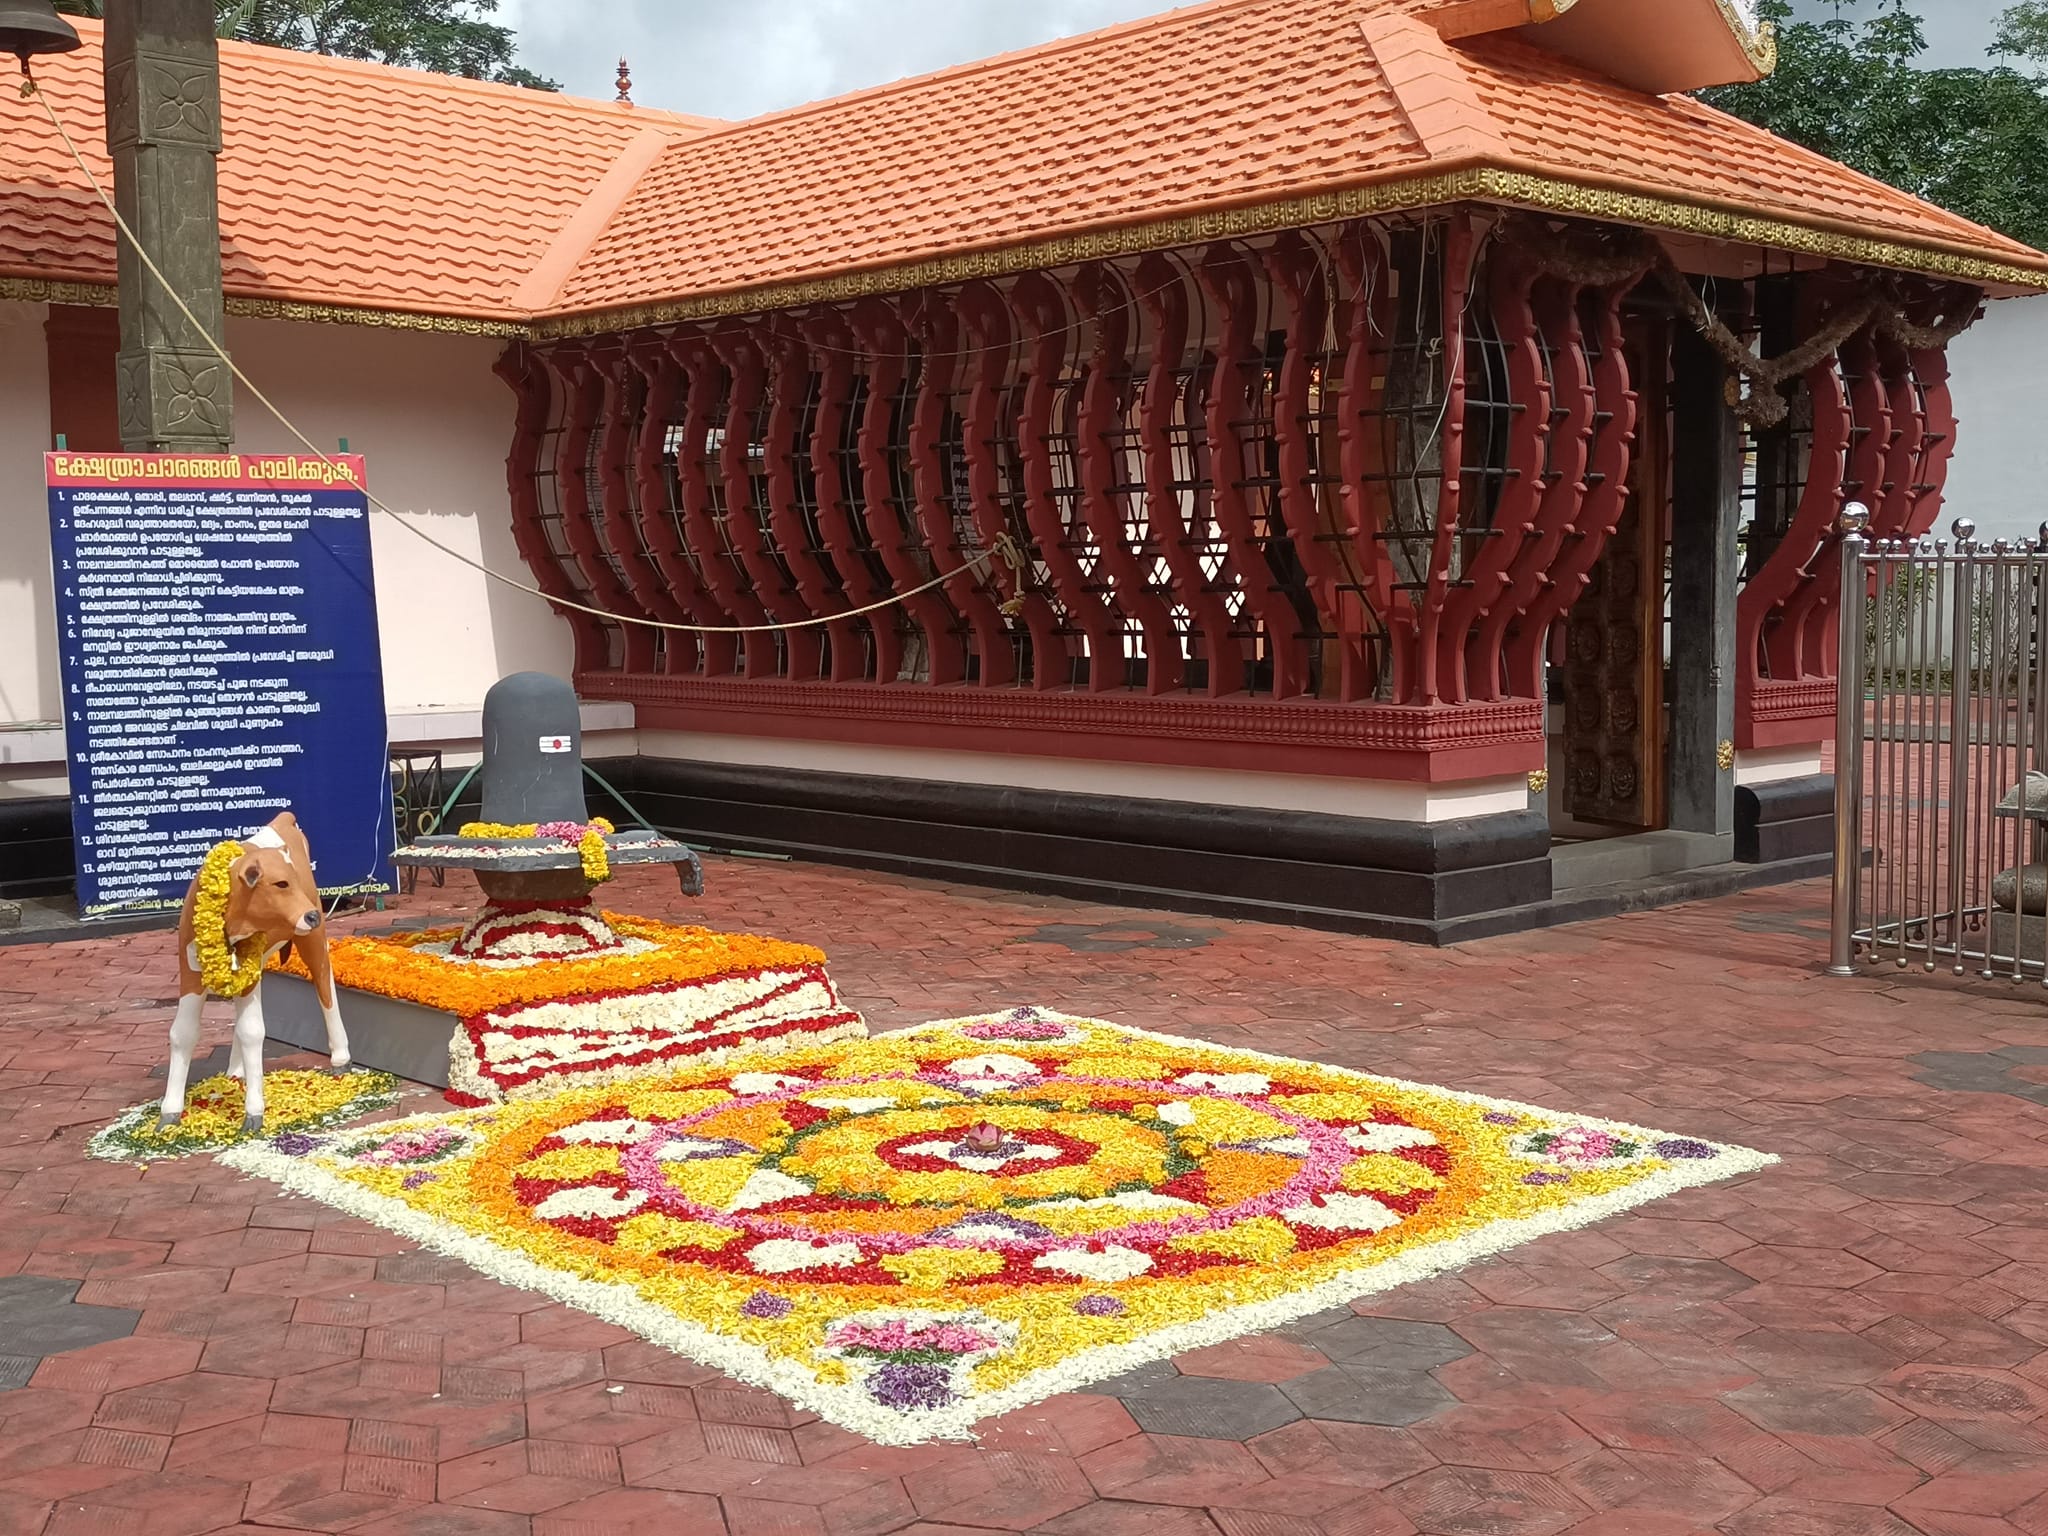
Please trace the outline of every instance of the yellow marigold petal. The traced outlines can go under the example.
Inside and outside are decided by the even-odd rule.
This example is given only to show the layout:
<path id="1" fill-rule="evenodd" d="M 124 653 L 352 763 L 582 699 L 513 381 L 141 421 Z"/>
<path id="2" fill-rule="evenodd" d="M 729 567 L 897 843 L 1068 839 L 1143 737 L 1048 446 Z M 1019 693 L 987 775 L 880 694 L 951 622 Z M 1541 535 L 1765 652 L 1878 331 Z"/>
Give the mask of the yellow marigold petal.
<path id="1" fill-rule="evenodd" d="M 1384 1153 L 1374 1157 L 1363 1157 L 1344 1170 L 1342 1182 L 1345 1189 L 1366 1190 L 1383 1195 L 1404 1195 L 1419 1189 L 1437 1189 L 1444 1181 L 1419 1163 L 1412 1163 L 1406 1158 Z"/>
<path id="2" fill-rule="evenodd" d="M 600 1172 L 618 1172 L 620 1167 L 620 1150 L 614 1146 L 567 1146 L 541 1154 L 524 1162 L 518 1170 L 521 1177 L 556 1180 L 584 1178 Z"/>
<path id="3" fill-rule="evenodd" d="M 881 1268 L 899 1277 L 909 1286 L 937 1289 L 958 1278 L 996 1273 L 1004 1267 L 1004 1257 L 999 1253 L 987 1250 L 926 1247 L 884 1257 L 880 1262 Z"/>
<path id="4" fill-rule="evenodd" d="M 686 1247 L 720 1249 L 740 1236 L 739 1232 L 707 1223 L 680 1220 L 658 1213 L 642 1213 L 622 1222 L 617 1231 L 616 1245 L 628 1253 L 648 1254 Z"/>

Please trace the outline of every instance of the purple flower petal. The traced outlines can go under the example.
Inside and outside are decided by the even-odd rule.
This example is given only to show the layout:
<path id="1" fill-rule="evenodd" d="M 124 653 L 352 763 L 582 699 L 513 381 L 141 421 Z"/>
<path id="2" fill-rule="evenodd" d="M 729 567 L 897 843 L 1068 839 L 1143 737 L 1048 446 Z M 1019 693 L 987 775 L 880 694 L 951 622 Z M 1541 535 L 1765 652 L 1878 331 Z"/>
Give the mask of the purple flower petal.
<path id="1" fill-rule="evenodd" d="M 1094 1317 L 1122 1316 L 1126 1310 L 1125 1303 L 1117 1297 L 1105 1295 L 1089 1295 L 1081 1298 L 1074 1303 L 1074 1310 L 1082 1315 Z"/>
<path id="2" fill-rule="evenodd" d="M 885 1406 L 901 1411 L 944 1407 L 955 1399 L 950 1372 L 946 1367 L 927 1364 L 886 1363 L 880 1366 L 869 1375 L 866 1384 L 871 1396 Z"/>
<path id="3" fill-rule="evenodd" d="M 793 1310 L 793 1303 L 785 1297 L 769 1292 L 755 1292 L 742 1303 L 741 1310 L 744 1315 L 754 1318 L 772 1320 L 783 1318 Z"/>
<path id="4" fill-rule="evenodd" d="M 1539 1170 L 1526 1174 L 1521 1181 L 1527 1185 L 1548 1185 L 1568 1182 L 1569 1178 L 1568 1174 Z"/>
<path id="5" fill-rule="evenodd" d="M 1691 1139 L 1671 1139 L 1657 1143 L 1654 1150 L 1659 1156 L 1675 1159 L 1706 1160 L 1718 1156 L 1718 1150 L 1707 1144 Z"/>

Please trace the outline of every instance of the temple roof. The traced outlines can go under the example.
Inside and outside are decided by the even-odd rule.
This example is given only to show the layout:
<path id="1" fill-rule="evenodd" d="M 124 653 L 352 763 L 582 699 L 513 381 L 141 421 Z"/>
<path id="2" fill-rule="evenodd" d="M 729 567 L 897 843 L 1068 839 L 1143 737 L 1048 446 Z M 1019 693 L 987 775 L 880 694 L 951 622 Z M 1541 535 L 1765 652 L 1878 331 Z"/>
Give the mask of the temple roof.
<path id="1" fill-rule="evenodd" d="M 1967 278 L 2004 290 L 2048 288 L 2048 256 L 1681 96 L 1651 96 L 1597 71 L 1659 68 L 1640 0 L 1210 0 L 1207 4 L 734 124 L 293 53 L 224 43 L 221 191 L 230 308 L 268 312 L 281 303 L 449 318 L 462 327 L 586 331 L 694 315 L 743 312 L 1466 200 L 1530 207 L 1748 245 Z M 0 294 L 29 291 L 9 277 L 104 285 L 114 276 L 109 225 L 32 102 L 0 119 Z M 1729 43 L 1724 57 L 1702 43 L 1685 57 L 1721 79 L 1763 67 L 1736 0 L 1662 0 L 1657 26 Z M 52 99 L 103 175 L 97 27 L 83 23 L 84 51 L 39 62 Z"/>
<path id="2" fill-rule="evenodd" d="M 713 121 L 434 74 L 232 42 L 221 43 L 223 151 L 218 162 L 225 288 L 240 299 L 518 322 L 536 306 L 522 290 L 567 230 L 577 251 L 576 220 L 597 194 L 619 195 L 669 138 L 700 132 Z M 35 101 L 17 101 L 11 86 L 0 104 L 0 276 L 104 286 L 114 280 L 114 229 L 101 204 Z M 100 22 L 71 17 L 84 42 L 80 51 L 37 59 L 36 74 L 69 133 L 110 192 L 112 171 L 105 147 Z"/>

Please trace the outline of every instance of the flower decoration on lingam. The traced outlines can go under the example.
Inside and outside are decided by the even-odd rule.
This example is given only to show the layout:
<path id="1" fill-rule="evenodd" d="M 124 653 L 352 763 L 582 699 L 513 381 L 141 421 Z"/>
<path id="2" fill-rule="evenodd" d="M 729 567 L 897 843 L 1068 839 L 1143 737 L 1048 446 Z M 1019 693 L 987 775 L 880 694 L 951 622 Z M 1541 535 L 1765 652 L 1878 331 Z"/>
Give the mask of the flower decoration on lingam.
<path id="1" fill-rule="evenodd" d="M 476 876 L 486 904 L 450 948 L 451 957 L 483 964 L 579 959 L 623 951 L 630 942 L 614 932 L 594 903 L 593 894 L 621 864 L 673 864 L 686 895 L 702 893 L 702 868 L 692 850 L 647 828 L 620 832 L 610 822 L 589 816 L 585 792 L 579 705 L 569 683 L 544 673 L 519 673 L 501 680 L 485 695 L 480 820 L 463 825 L 456 834 L 425 835 L 393 855 L 399 866 L 470 869 Z"/>

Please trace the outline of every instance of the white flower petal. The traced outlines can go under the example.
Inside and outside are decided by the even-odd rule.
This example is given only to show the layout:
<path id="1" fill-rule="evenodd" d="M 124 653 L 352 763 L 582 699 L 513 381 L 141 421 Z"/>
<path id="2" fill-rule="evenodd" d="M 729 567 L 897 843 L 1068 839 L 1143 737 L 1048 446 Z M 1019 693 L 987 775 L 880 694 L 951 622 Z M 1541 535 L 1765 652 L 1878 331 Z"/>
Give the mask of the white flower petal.
<path id="1" fill-rule="evenodd" d="M 648 1122 L 630 1118 L 584 1122 L 561 1129 L 555 1133 L 562 1141 L 577 1143 L 627 1144 L 638 1140 L 652 1128 Z"/>
<path id="2" fill-rule="evenodd" d="M 803 1085 L 807 1079 L 769 1072 L 746 1072 L 735 1075 L 731 1080 L 731 1088 L 737 1094 L 748 1096 L 771 1093 L 790 1087 Z"/>
<path id="3" fill-rule="evenodd" d="M 760 1273 L 777 1274 L 822 1267 L 849 1267 L 860 1263 L 861 1253 L 857 1243 L 840 1243 L 817 1247 L 809 1243 L 791 1239 L 768 1239 L 754 1246 L 747 1254 L 750 1264 Z"/>
<path id="4" fill-rule="evenodd" d="M 1240 1144 L 1247 1149 L 1296 1157 L 1305 1156 L 1311 1151 L 1310 1143 L 1302 1136 L 1267 1138 Z"/>
<path id="5" fill-rule="evenodd" d="M 806 1096 L 801 1102 L 814 1107 L 828 1109 L 841 1109 L 854 1114 L 860 1114 L 894 1107 L 900 1102 L 892 1096 L 860 1096 L 840 1097 Z"/>
<path id="6" fill-rule="evenodd" d="M 1064 1249 L 1045 1254 L 1034 1260 L 1033 1268 L 1051 1270 L 1098 1282 L 1120 1281 L 1144 1273 L 1152 1268 L 1153 1260 L 1141 1252 L 1117 1245 L 1109 1245 L 1099 1252 L 1076 1249 Z"/>
<path id="7" fill-rule="evenodd" d="M 956 1059 L 951 1065 L 952 1072 L 958 1076 L 970 1079 L 982 1077 L 1014 1080 L 1041 1076 L 1038 1068 L 1022 1058 L 1004 1053 L 991 1053 Z"/>
<path id="8" fill-rule="evenodd" d="M 1339 1192 L 1324 1195 L 1322 1205 L 1307 1204 L 1283 1210 L 1280 1214 L 1284 1219 L 1297 1225 L 1328 1230 L 1379 1232 L 1396 1225 L 1403 1219 L 1400 1214 L 1371 1196 Z"/>
<path id="9" fill-rule="evenodd" d="M 588 1218 L 614 1218 L 628 1215 L 645 1203 L 648 1197 L 644 1192 L 607 1186 L 579 1186 L 558 1191 L 548 1196 L 532 1209 L 540 1219 Z"/>
<path id="10" fill-rule="evenodd" d="M 762 1169 L 754 1172 L 725 1208 L 730 1211 L 740 1211 L 811 1193 L 813 1186 L 807 1182 L 771 1169 Z"/>
<path id="11" fill-rule="evenodd" d="M 1157 1119 L 1172 1125 L 1185 1126 L 1192 1124 L 1196 1114 L 1192 1105 L 1184 1101 L 1176 1101 L 1160 1105 L 1156 1109 Z"/>
<path id="12" fill-rule="evenodd" d="M 1367 1152 L 1392 1152 L 1414 1147 L 1437 1145 L 1437 1139 L 1433 1133 L 1411 1126 L 1384 1124 L 1361 1125 L 1345 1133 L 1345 1141 L 1356 1150 Z"/>
<path id="13" fill-rule="evenodd" d="M 1250 1072 L 1227 1073 L 1191 1072 L 1180 1076 L 1175 1081 L 1182 1085 L 1193 1088 L 1209 1088 L 1221 1093 L 1236 1094 L 1266 1093 L 1272 1087 L 1271 1079 L 1264 1075 Z"/>

